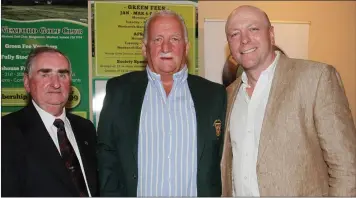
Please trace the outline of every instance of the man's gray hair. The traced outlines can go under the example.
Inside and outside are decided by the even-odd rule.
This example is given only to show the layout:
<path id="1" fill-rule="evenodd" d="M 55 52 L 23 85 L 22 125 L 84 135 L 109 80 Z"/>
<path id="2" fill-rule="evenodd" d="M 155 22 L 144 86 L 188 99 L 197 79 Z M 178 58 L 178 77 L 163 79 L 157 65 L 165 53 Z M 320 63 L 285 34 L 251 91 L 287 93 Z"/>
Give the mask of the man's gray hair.
<path id="1" fill-rule="evenodd" d="M 185 22 L 182 16 L 173 11 L 169 10 L 161 10 L 161 11 L 153 13 L 145 22 L 144 27 L 144 35 L 143 39 L 145 44 L 147 43 L 148 31 L 148 29 L 149 25 L 153 18 L 161 16 L 172 16 L 177 18 L 181 24 L 183 28 L 184 34 L 184 38 L 186 43 L 188 43 L 188 33 L 187 28 L 185 24 Z"/>
<path id="2" fill-rule="evenodd" d="M 71 63 L 67 56 L 63 53 L 57 49 L 49 47 L 38 47 L 34 49 L 29 53 L 29 54 L 25 63 L 25 69 L 24 73 L 29 74 L 30 74 L 31 70 L 33 66 L 33 63 L 37 56 L 44 53 L 58 53 L 65 57 L 68 63 L 70 72 L 71 74 Z"/>

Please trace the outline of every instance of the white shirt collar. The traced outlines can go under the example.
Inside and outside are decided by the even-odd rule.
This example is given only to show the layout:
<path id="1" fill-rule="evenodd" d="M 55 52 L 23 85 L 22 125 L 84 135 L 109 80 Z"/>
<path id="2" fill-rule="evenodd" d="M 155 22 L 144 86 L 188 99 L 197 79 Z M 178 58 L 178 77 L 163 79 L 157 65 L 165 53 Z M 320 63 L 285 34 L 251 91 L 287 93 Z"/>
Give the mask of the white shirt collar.
<path id="1" fill-rule="evenodd" d="M 181 70 L 176 73 L 173 74 L 173 78 L 174 82 L 183 82 L 187 79 L 188 75 L 188 69 L 186 65 L 181 69 Z M 160 74 L 158 74 L 152 71 L 148 65 L 146 67 L 146 72 L 147 70 L 148 77 L 150 81 L 160 81 Z"/>
<path id="2" fill-rule="evenodd" d="M 56 117 L 49 113 L 45 111 L 40 107 L 38 106 L 34 100 L 32 100 L 32 102 L 34 106 L 39 114 L 42 120 L 46 127 L 47 128 L 52 127 L 55 120 L 55 119 L 59 119 L 63 120 L 64 123 L 66 119 L 66 115 L 65 108 L 63 108 L 63 111 L 61 115 L 57 117 Z"/>

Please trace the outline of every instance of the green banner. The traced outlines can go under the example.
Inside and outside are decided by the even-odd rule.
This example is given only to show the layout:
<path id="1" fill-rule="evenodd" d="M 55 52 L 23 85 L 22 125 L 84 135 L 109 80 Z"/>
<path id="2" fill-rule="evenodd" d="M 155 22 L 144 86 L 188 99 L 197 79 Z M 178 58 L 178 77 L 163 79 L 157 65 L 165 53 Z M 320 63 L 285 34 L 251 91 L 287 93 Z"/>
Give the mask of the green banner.
<path id="1" fill-rule="evenodd" d="M 1 38 L 1 48 L 2 52 L 1 57 L 2 96 L 1 111 L 4 114 L 15 111 L 25 106 L 28 101 L 28 97 L 23 87 L 23 74 L 28 53 L 33 49 L 39 46 L 49 46 L 60 50 L 68 57 L 71 62 L 72 68 L 72 91 L 69 97 L 69 100 L 66 106 L 74 113 L 86 118 L 89 118 L 89 77 L 88 54 L 88 24 L 79 21 L 63 19 L 50 19 L 22 20 L 2 19 L 1 22 L 2 33 Z M 24 9 L 26 6 L 8 6 L 11 8 Z"/>

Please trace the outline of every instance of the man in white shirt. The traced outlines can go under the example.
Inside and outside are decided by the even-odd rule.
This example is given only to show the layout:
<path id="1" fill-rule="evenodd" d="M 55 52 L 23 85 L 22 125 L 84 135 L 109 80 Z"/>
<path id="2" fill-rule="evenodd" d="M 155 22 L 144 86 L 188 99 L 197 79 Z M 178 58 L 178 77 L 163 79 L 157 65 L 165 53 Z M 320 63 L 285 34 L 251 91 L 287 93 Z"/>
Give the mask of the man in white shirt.
<path id="1" fill-rule="evenodd" d="M 223 196 L 356 196 L 356 134 L 354 124 L 339 74 L 332 66 L 317 62 L 289 58 L 274 49 L 275 42 L 273 29 L 267 15 L 261 10 L 252 6 L 240 6 L 230 14 L 226 24 L 226 34 L 232 56 L 242 66 L 244 71 L 241 77 L 228 87 L 228 101 L 226 129 L 223 156 L 221 164 Z"/>
<path id="2" fill-rule="evenodd" d="M 24 75 L 24 87 L 33 99 L 29 101 L 27 106 L 20 110 L 2 117 L 2 143 L 1 178 L 2 196 L 11 196 L 58 197 L 97 196 L 96 143 L 96 134 L 94 126 L 90 121 L 65 111 L 65 105 L 68 100 L 71 87 L 71 67 L 69 59 L 59 50 L 46 47 L 39 47 L 31 51 L 26 62 L 26 69 Z"/>

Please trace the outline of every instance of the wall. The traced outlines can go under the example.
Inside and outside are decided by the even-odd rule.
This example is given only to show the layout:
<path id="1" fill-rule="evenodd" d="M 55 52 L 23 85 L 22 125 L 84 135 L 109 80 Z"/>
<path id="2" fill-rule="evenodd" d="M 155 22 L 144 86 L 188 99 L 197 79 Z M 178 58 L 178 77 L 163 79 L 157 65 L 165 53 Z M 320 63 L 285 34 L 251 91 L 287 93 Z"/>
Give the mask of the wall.
<path id="1" fill-rule="evenodd" d="M 339 72 L 343 81 L 346 92 L 355 123 L 356 123 L 356 1 L 289 1 L 291 2 L 283 1 L 199 1 L 198 8 L 199 6 L 199 58 L 200 68 L 203 68 L 204 64 L 203 37 L 204 19 L 226 19 L 233 9 L 241 5 L 252 5 L 260 8 L 266 12 L 272 21 L 309 21 L 311 24 L 310 28 L 309 47 L 309 59 L 327 63 L 333 65 Z M 200 69 L 199 75 L 204 75 L 203 69 Z"/>

